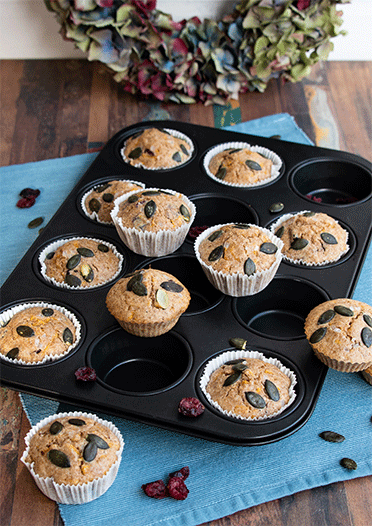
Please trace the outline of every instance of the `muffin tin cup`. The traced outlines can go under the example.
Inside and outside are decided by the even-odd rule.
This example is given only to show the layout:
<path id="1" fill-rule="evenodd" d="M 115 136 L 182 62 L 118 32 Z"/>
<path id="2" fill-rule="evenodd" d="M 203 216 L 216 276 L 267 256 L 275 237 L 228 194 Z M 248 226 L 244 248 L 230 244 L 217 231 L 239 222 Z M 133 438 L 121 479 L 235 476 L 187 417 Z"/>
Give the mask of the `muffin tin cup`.
<path id="1" fill-rule="evenodd" d="M 326 265 L 334 264 L 347 254 L 350 249 L 350 247 L 347 243 L 349 235 L 348 231 L 346 229 L 345 231 L 347 235 L 346 242 L 347 248 L 338 255 L 338 257 L 332 260 L 327 260 L 323 262 L 318 263 L 314 262 L 308 262 L 301 259 L 294 259 L 290 257 L 283 253 L 283 258 L 284 260 L 296 265 L 304 265 L 310 267 L 323 267 Z M 284 222 L 291 218 L 305 213 L 309 213 L 309 210 L 305 210 L 297 213 L 293 213 L 285 214 L 282 216 L 274 223 L 269 227 L 272 233 L 276 232 Z M 335 219 L 336 223 L 339 222 Z"/>
<path id="2" fill-rule="evenodd" d="M 112 244 L 106 241 L 100 239 L 84 237 L 73 237 L 69 238 L 60 239 L 48 245 L 43 249 L 38 258 L 41 268 L 40 272 L 45 281 L 60 288 L 70 290 L 88 290 L 95 289 L 113 281 L 117 278 L 122 270 L 124 259 L 123 255 L 119 253 L 116 247 Z M 45 261 L 49 253 L 54 252 L 61 246 L 66 243 L 75 240 L 80 241 L 86 239 L 100 243 L 101 243 L 109 247 L 118 259 L 118 267 L 116 272 L 109 279 L 93 285 L 89 285 L 85 287 L 81 286 L 73 287 L 64 282 L 60 282 L 51 277 L 46 274 L 47 270 Z"/>
<path id="3" fill-rule="evenodd" d="M 201 233 L 195 241 L 194 248 L 196 256 L 204 271 L 210 283 L 223 293 L 227 295 L 235 297 L 248 296 L 256 294 L 263 290 L 273 279 L 278 269 L 282 259 L 282 252 L 283 242 L 267 229 L 256 225 L 249 225 L 259 229 L 267 235 L 271 242 L 275 244 L 278 248 L 275 257 L 276 259 L 269 269 L 254 274 L 250 276 L 240 273 L 229 274 L 215 270 L 201 259 L 199 252 L 200 243 L 205 239 L 213 232 L 227 224 L 220 224 L 212 227 Z"/>
<path id="4" fill-rule="evenodd" d="M 252 350 L 231 350 L 222 353 L 208 362 L 205 366 L 204 370 L 200 379 L 200 388 L 210 404 L 224 415 L 230 417 L 232 417 L 241 421 L 256 422 L 270 419 L 280 415 L 284 411 L 293 403 L 296 397 L 295 386 L 297 382 L 295 373 L 286 367 L 276 358 L 267 358 L 263 353 Z M 228 361 L 244 358 L 258 359 L 276 366 L 290 379 L 289 396 L 289 401 L 278 410 L 277 412 L 272 415 L 261 417 L 254 417 L 250 418 L 235 414 L 230 411 L 223 410 L 217 402 L 212 399 L 206 388 L 212 373 L 217 369 Z"/>
<path id="5" fill-rule="evenodd" d="M 45 356 L 44 359 L 36 362 L 29 362 L 19 359 L 11 359 L 4 355 L 0 354 L 1 359 L 11 364 L 26 366 L 36 366 L 57 361 L 71 353 L 79 344 L 81 339 L 81 324 L 73 313 L 61 306 L 45 302 L 32 302 L 28 303 L 22 303 L 6 310 L 0 314 L 0 326 L 4 326 L 18 313 L 26 309 L 33 307 L 51 308 L 61 312 L 72 322 L 75 328 L 75 342 L 69 346 L 65 352 L 61 354 L 52 356 Z"/>
<path id="6" fill-rule="evenodd" d="M 189 137 L 181 132 L 177 130 L 172 129 L 164 128 L 164 130 L 174 137 L 183 140 L 188 144 L 190 148 L 189 152 L 189 156 L 187 160 L 180 164 L 175 162 L 174 166 L 167 168 L 162 167 L 156 168 L 150 168 L 144 165 L 140 162 L 132 164 L 125 154 L 126 141 L 120 151 L 123 161 L 134 167 L 152 171 L 161 171 L 180 167 L 190 160 L 192 156 L 194 151 L 194 147 L 193 143 Z M 130 136 L 126 139 L 128 140 L 132 137 Z M 143 131 L 147 128 L 145 128 L 141 131 Z"/>
<path id="7" fill-rule="evenodd" d="M 176 195 L 182 195 L 183 200 L 191 212 L 190 221 L 184 225 L 174 230 L 161 230 L 157 232 L 141 231 L 134 228 L 128 228 L 123 226 L 121 219 L 118 215 L 120 205 L 123 201 L 128 199 L 130 195 L 137 193 L 138 191 L 134 191 L 120 197 L 115 201 L 115 205 L 111 215 L 115 226 L 119 236 L 125 245 L 131 250 L 137 254 L 152 257 L 164 256 L 173 253 L 182 245 L 193 222 L 196 214 L 196 206 L 186 196 L 173 190 L 166 189 L 166 192 Z M 159 190 L 158 188 L 147 188 L 146 191 Z"/>
<path id="8" fill-rule="evenodd" d="M 241 188 L 254 188 L 262 186 L 272 182 L 279 177 L 281 168 L 283 163 L 280 157 L 274 152 L 262 146 L 251 146 L 250 144 L 242 142 L 231 142 L 227 143 L 221 144 L 211 149 L 204 157 L 203 166 L 206 173 L 210 178 L 219 183 L 227 186 Z M 245 184 L 231 183 L 217 178 L 209 169 L 210 162 L 215 155 L 229 149 L 239 149 L 246 148 L 253 152 L 255 152 L 272 161 L 271 175 L 264 180 L 255 183 Z"/>
<path id="9" fill-rule="evenodd" d="M 81 199 L 80 204 L 81 208 L 84 213 L 88 218 L 101 224 L 106 225 L 112 226 L 114 222 L 110 221 L 103 221 L 99 219 L 97 212 L 89 212 L 85 205 L 86 198 L 91 192 L 103 184 L 96 184 L 84 193 Z M 119 180 L 123 182 L 135 184 L 139 187 L 145 189 L 145 184 L 141 182 L 132 180 L 121 179 Z M 133 189 L 121 195 L 125 195 L 135 189 Z M 111 181 L 115 179 L 110 178 Z"/>
<path id="10" fill-rule="evenodd" d="M 314 347 L 312 347 L 314 353 L 320 361 L 329 367 L 338 371 L 348 373 L 360 372 L 372 366 L 372 361 L 360 363 L 355 363 L 339 360 L 333 359 L 325 355 L 318 350 Z"/>
<path id="11" fill-rule="evenodd" d="M 90 413 L 73 412 L 52 415 L 40 421 L 39 423 L 32 427 L 25 437 L 26 448 L 22 455 L 21 460 L 31 474 L 38 488 L 50 499 L 62 504 L 83 504 L 94 500 L 104 494 L 110 487 L 114 481 L 120 465 L 124 445 L 124 441 L 121 434 L 114 424 L 108 421 L 99 418 L 95 415 Z M 52 477 L 40 477 L 34 470 L 34 463 L 29 463 L 26 459 L 29 451 L 29 447 L 31 439 L 39 430 L 50 422 L 68 416 L 74 418 L 90 418 L 110 429 L 120 441 L 120 448 L 117 454 L 117 460 L 110 468 L 106 474 L 102 477 L 86 483 L 74 485 L 60 484 L 56 483 Z"/>

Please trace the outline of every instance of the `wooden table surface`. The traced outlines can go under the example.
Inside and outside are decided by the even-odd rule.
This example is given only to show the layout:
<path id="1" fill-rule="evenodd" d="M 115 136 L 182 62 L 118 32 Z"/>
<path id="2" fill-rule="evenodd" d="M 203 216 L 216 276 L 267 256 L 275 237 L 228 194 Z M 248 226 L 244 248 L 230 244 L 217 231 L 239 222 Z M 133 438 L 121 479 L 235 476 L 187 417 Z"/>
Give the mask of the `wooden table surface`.
<path id="1" fill-rule="evenodd" d="M 82 60 L 5 60 L 0 63 L 0 166 L 4 166 L 98 151 L 110 137 L 122 128 L 143 120 L 168 119 L 214 127 L 233 124 L 277 113 L 287 112 L 293 116 L 298 124 L 317 145 L 351 152 L 372 160 L 371 136 L 371 98 L 372 62 L 330 62 L 316 65 L 310 77 L 297 84 L 283 83 L 278 80 L 271 81 L 265 93 L 247 93 L 223 107 L 192 105 L 164 104 L 158 101 L 144 101 L 123 92 L 102 65 Z M 342 526 L 366 526 L 372 523 L 372 477 L 363 477 L 309 490 L 244 510 L 227 517 L 204 523 L 209 526 Z M 19 460 L 24 448 L 24 437 L 29 428 L 29 423 L 20 403 L 18 393 L 3 387 L 1 391 L 0 467 L 0 526 L 63 526 L 57 504 L 44 496 L 35 486 L 27 470 Z M 123 526 L 130 526 L 130 519 L 123 517 Z"/>

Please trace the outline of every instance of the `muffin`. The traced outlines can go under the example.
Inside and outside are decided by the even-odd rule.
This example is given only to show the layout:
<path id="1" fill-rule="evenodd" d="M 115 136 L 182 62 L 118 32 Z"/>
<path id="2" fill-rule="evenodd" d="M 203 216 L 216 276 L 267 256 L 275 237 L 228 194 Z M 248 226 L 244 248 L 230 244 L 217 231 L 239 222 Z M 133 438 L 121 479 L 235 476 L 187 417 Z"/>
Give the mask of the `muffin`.
<path id="1" fill-rule="evenodd" d="M 274 358 L 266 358 L 261 352 L 245 351 L 228 351 L 208 362 L 201 378 L 201 388 L 211 404 L 226 415 L 245 420 L 257 420 L 266 419 L 278 415 L 292 403 L 295 398 L 294 388 L 296 381 L 295 374 Z"/>
<path id="2" fill-rule="evenodd" d="M 360 372 L 365 380 L 371 385 L 372 385 L 372 366 Z"/>
<path id="3" fill-rule="evenodd" d="M 25 437 L 26 447 L 21 459 L 29 470 L 40 490 L 51 499 L 64 504 L 82 504 L 98 498 L 110 487 L 116 476 L 120 463 L 124 442 L 118 429 L 110 422 L 100 419 L 95 415 L 87 413 L 73 412 L 58 414 L 45 418 L 32 428 Z"/>
<path id="4" fill-rule="evenodd" d="M 117 251 L 113 245 L 93 238 L 74 238 L 70 240 L 61 240 L 46 247 L 41 254 L 39 258 L 41 265 L 41 272 L 44 278 L 58 286 L 76 288 L 92 288 L 103 284 L 115 278 L 121 270 L 123 258 Z"/>
<path id="5" fill-rule="evenodd" d="M 82 199 L 82 209 L 91 219 L 95 219 L 103 223 L 112 224 L 111 212 L 114 206 L 114 200 L 119 197 L 133 190 L 144 188 L 144 184 L 139 182 L 124 180 L 112 180 L 96 186 L 85 194 Z"/>
<path id="6" fill-rule="evenodd" d="M 283 257 L 289 261 L 308 265 L 319 266 L 338 261 L 349 249 L 347 242 L 348 238 L 348 232 L 343 228 L 339 224 L 336 220 L 324 213 L 316 213 L 308 211 L 304 211 L 296 214 L 287 214 L 283 216 L 271 227 L 272 232 L 283 241 Z"/>
<path id="7" fill-rule="evenodd" d="M 115 206 L 111 215 L 119 236 L 128 248 L 138 254 L 149 256 L 161 256 L 172 253 L 180 247 L 184 240 L 195 217 L 195 205 L 183 194 L 170 190 L 164 190 L 156 188 L 152 188 L 141 191 L 135 191 L 118 198 L 115 202 Z"/>
<path id="8" fill-rule="evenodd" d="M 218 289 L 227 295 L 236 296 L 243 296 L 256 294 L 268 285 L 275 275 L 281 261 L 281 254 L 282 242 L 268 230 L 251 224 L 232 224 L 216 225 L 204 231 L 197 239 L 194 246 L 196 255 L 209 281 Z"/>
<path id="9" fill-rule="evenodd" d="M 121 151 L 124 160 L 133 166 L 146 168 L 152 170 L 157 170 L 173 168 L 181 165 L 190 159 L 193 149 L 191 140 L 179 131 L 160 128 L 148 128 L 129 137 Z"/>
<path id="10" fill-rule="evenodd" d="M 233 186 L 246 187 L 258 186 L 269 183 L 279 176 L 282 162 L 278 155 L 264 147 L 252 146 L 246 143 L 226 143 L 217 146 L 208 152 L 204 160 L 204 167 L 208 175 L 213 179 L 221 183 Z"/>
<path id="11" fill-rule="evenodd" d="M 329 300 L 312 309 L 305 320 L 305 334 L 313 349 L 316 356 L 329 367 L 344 372 L 353 372 L 365 370 L 372 366 L 372 307 L 359 301 L 346 298 Z"/>
<path id="12" fill-rule="evenodd" d="M 62 307 L 45 303 L 37 303 L 33 304 L 22 304 L 8 310 L 1 314 L 0 341 L 0 354 L 8 361 L 24 365 L 45 363 L 46 361 L 58 359 L 70 352 L 77 344 L 80 338 L 80 324 L 74 315 Z"/>
<path id="13" fill-rule="evenodd" d="M 176 324 L 181 314 L 185 312 L 190 302 L 190 294 L 184 285 L 174 276 L 166 272 L 150 268 L 137 271 L 121 279 L 113 285 L 108 294 L 106 300 L 107 308 L 125 330 L 132 334 L 143 337 L 152 337 L 166 333 Z"/>

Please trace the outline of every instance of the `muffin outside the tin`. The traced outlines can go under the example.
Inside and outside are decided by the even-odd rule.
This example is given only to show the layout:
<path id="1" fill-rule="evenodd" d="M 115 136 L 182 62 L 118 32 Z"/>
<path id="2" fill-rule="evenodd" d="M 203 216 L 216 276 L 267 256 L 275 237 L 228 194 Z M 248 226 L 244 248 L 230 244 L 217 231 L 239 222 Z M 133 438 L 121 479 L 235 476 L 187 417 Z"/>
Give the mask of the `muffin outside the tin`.
<path id="1" fill-rule="evenodd" d="M 135 253 L 148 256 L 161 256 L 172 253 L 182 245 L 195 217 L 195 205 L 184 195 L 175 191 L 156 188 L 151 188 L 140 191 L 135 191 L 118 198 L 115 202 L 112 218 L 118 233 L 124 244 Z"/>
<path id="2" fill-rule="evenodd" d="M 81 202 L 83 211 L 91 218 L 103 223 L 112 224 L 111 212 L 114 207 L 114 200 L 119 197 L 131 191 L 146 187 L 143 183 L 127 180 L 111 180 L 93 188 L 84 194 Z"/>
<path id="3" fill-rule="evenodd" d="M 41 264 L 41 272 L 44 278 L 54 284 L 61 287 L 78 289 L 91 288 L 102 285 L 116 277 L 120 272 L 122 267 L 123 257 L 112 244 L 97 239 L 89 238 L 74 238 L 69 240 L 63 239 L 53 243 L 44 249 L 40 255 L 39 260 Z"/>
<path id="4" fill-rule="evenodd" d="M 304 211 L 296 214 L 287 214 L 283 216 L 271 227 L 271 231 L 283 241 L 283 257 L 289 261 L 306 265 L 318 266 L 338 261 L 349 249 L 347 242 L 348 238 L 348 233 L 336 220 L 324 213 L 317 213 L 308 211 Z"/>
<path id="5" fill-rule="evenodd" d="M 55 414 L 44 419 L 31 428 L 25 438 L 26 448 L 20 460 L 26 465 L 40 490 L 51 499 L 63 504 L 83 504 L 99 497 L 108 490 L 114 481 L 120 465 L 124 442 L 119 430 L 111 422 L 100 419 L 95 414 L 76 412 Z"/>
<path id="6" fill-rule="evenodd" d="M 345 298 L 340 298 L 325 302 L 312 309 L 305 320 L 305 334 L 314 351 L 315 355 L 327 366 L 342 372 L 355 372 L 365 370 L 372 366 L 372 307 L 365 303 L 356 300 Z"/>
<path id="7" fill-rule="evenodd" d="M 111 288 L 106 299 L 107 308 L 125 330 L 132 334 L 143 337 L 153 337 L 166 333 L 176 324 L 180 317 L 186 310 L 190 302 L 190 294 L 184 285 L 174 276 L 166 272 L 150 268 L 137 271 L 117 281 Z"/>
<path id="8" fill-rule="evenodd" d="M 228 295 L 237 297 L 256 294 L 265 288 L 274 277 L 280 264 L 282 256 L 281 252 L 282 244 L 281 240 L 277 238 L 267 229 L 251 224 L 230 223 L 222 225 L 216 225 L 204 231 L 197 239 L 194 246 L 196 255 L 209 281 L 219 290 Z"/>
<path id="9" fill-rule="evenodd" d="M 168 169 L 180 166 L 190 159 L 193 149 L 192 141 L 184 134 L 175 130 L 159 128 L 148 128 L 140 132 L 136 133 L 127 139 L 121 151 L 124 161 L 134 166 L 154 170 Z"/>
<path id="10" fill-rule="evenodd" d="M 293 403 L 296 395 L 294 388 L 296 381 L 295 374 L 287 368 L 277 359 L 265 357 L 265 355 L 256 351 L 242 350 L 224 352 L 208 362 L 200 380 L 201 389 L 211 404 L 225 415 L 245 420 L 260 420 L 277 416 Z"/>
<path id="11" fill-rule="evenodd" d="M 372 366 L 362 371 L 361 372 L 362 375 L 366 382 L 372 385 Z"/>
<path id="12" fill-rule="evenodd" d="M 71 312 L 64 308 L 50 303 L 38 302 L 21 304 L 6 310 L 0 315 L 0 353 L 6 361 L 22 365 L 39 365 L 49 361 L 54 361 L 68 354 L 78 343 L 80 339 L 81 327 L 77 319 Z"/>

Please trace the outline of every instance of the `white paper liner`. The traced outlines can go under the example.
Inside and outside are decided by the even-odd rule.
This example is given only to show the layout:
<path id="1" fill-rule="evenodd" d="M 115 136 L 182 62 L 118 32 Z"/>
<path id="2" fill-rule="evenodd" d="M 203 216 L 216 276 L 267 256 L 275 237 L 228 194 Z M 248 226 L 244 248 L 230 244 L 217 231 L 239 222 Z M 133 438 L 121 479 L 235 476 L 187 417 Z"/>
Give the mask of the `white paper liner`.
<path id="1" fill-rule="evenodd" d="M 142 168 L 153 171 L 166 170 L 172 169 L 181 166 L 190 160 L 194 151 L 194 147 L 193 143 L 188 136 L 176 130 L 172 129 L 164 128 L 164 130 L 174 137 L 181 139 L 187 142 L 190 147 L 189 153 L 189 157 L 185 161 L 181 163 L 175 163 L 175 165 L 171 167 L 159 167 L 151 168 L 146 166 L 139 162 L 132 164 L 125 154 L 126 141 L 123 146 L 123 147 L 120 151 L 124 161 L 137 168 Z M 128 137 L 127 141 L 128 140 L 132 137 Z M 145 127 L 143 131 L 145 131 Z"/>
<path id="2" fill-rule="evenodd" d="M 283 253 L 283 259 L 297 265 L 314 266 L 318 267 L 322 267 L 326 265 L 332 264 L 336 262 L 349 251 L 350 248 L 347 242 L 349 234 L 347 230 L 344 229 L 347 235 L 346 240 L 346 244 L 347 248 L 342 252 L 339 255 L 336 259 L 329 260 L 322 262 L 317 263 L 315 262 L 307 262 L 301 259 L 292 259 L 287 255 Z M 270 227 L 271 232 L 273 233 L 287 220 L 298 215 L 311 212 L 309 210 L 305 210 L 297 213 L 289 213 L 282 216 L 273 224 Z M 335 222 L 339 224 L 336 219 L 332 218 Z"/>
<path id="3" fill-rule="evenodd" d="M 22 455 L 21 460 L 29 470 L 35 481 L 38 487 L 48 498 L 62 504 L 83 504 L 91 501 L 99 497 L 108 490 L 114 481 L 120 465 L 122 453 L 124 446 L 124 441 L 121 434 L 115 425 L 108 421 L 100 419 L 94 414 L 74 411 L 76 412 L 60 413 L 45 418 L 30 429 L 25 438 L 26 448 Z M 117 437 L 120 443 L 120 448 L 117 454 L 117 461 L 112 465 L 107 473 L 102 477 L 86 483 L 75 485 L 59 484 L 55 482 L 52 477 L 40 477 L 33 469 L 34 463 L 27 462 L 26 458 L 28 454 L 30 441 L 37 431 L 52 421 L 66 416 L 84 418 L 82 417 L 90 418 L 110 429 Z"/>
<path id="4" fill-rule="evenodd" d="M 284 366 L 280 361 L 275 358 L 269 358 L 257 351 L 249 350 L 231 350 L 223 353 L 214 358 L 207 363 L 199 382 L 200 387 L 210 404 L 224 414 L 224 415 L 245 421 L 261 421 L 278 416 L 292 404 L 296 397 L 295 389 L 294 388 L 297 382 L 296 376 L 293 371 Z M 289 389 L 289 401 L 278 410 L 278 411 L 271 415 L 266 415 L 262 417 L 244 417 L 222 409 L 218 403 L 214 401 L 206 390 L 209 379 L 212 373 L 222 365 L 228 361 L 241 358 L 245 358 L 258 359 L 276 366 L 289 378 L 291 383 Z"/>
<path id="5" fill-rule="evenodd" d="M 248 188 L 261 186 L 271 182 L 277 178 L 280 174 L 280 170 L 283 163 L 280 157 L 274 152 L 264 147 L 258 146 L 253 146 L 244 142 L 231 142 L 227 143 L 223 143 L 213 148 L 205 155 L 203 163 L 204 169 L 208 176 L 218 183 L 233 187 Z M 237 148 L 246 148 L 253 152 L 256 152 L 260 154 L 264 157 L 272 161 L 271 176 L 263 180 L 256 183 L 245 184 L 231 183 L 217 178 L 209 169 L 209 163 L 214 156 L 223 151 Z"/>
<path id="6" fill-rule="evenodd" d="M 100 220 L 97 212 L 92 212 L 88 211 L 85 205 L 85 201 L 87 197 L 92 191 L 101 186 L 106 182 L 102 182 L 97 184 L 84 193 L 84 195 L 82 196 L 80 204 L 83 211 L 89 218 L 101 224 L 113 226 L 112 222 Z M 132 180 L 116 179 L 109 179 L 112 180 L 119 180 L 126 183 L 131 183 L 135 184 L 144 189 L 145 188 L 145 184 L 141 182 Z M 124 195 L 126 194 L 121 194 Z"/>
<path id="7" fill-rule="evenodd" d="M 73 290 L 90 290 L 104 285 L 114 280 L 121 273 L 124 257 L 117 250 L 115 246 L 108 242 L 99 239 L 87 237 L 73 237 L 71 238 L 66 238 L 58 240 L 45 247 L 44 249 L 40 254 L 38 259 L 41 266 L 41 274 L 46 281 L 55 285 L 58 287 Z M 80 286 L 74 287 L 70 286 L 64 282 L 60 282 L 51 277 L 47 276 L 46 272 L 47 270 L 45 263 L 46 256 L 50 253 L 56 251 L 59 247 L 68 242 L 76 240 L 83 240 L 86 239 L 107 245 L 118 259 L 118 268 L 117 270 L 110 279 L 93 285 L 85 286 L 87 287 Z"/>
<path id="8" fill-rule="evenodd" d="M 6 310 L 0 314 L 0 326 L 4 326 L 14 315 L 28 308 L 33 307 L 51 308 L 61 312 L 74 324 L 75 330 L 75 342 L 69 346 L 63 354 L 49 356 L 45 356 L 44 359 L 37 362 L 29 362 L 19 359 L 11 359 L 0 353 L 1 358 L 10 363 L 18 365 L 35 366 L 42 365 L 45 363 L 53 362 L 62 358 L 68 354 L 79 344 L 81 337 L 81 324 L 73 313 L 61 306 L 46 302 L 26 302 L 28 303 L 23 303 Z"/>
<path id="9" fill-rule="evenodd" d="M 162 191 L 176 195 L 181 196 L 191 213 L 190 221 L 175 230 L 161 230 L 157 232 L 141 231 L 135 228 L 128 228 L 123 226 L 121 219 L 117 216 L 120 204 L 132 194 L 142 191 L 136 190 L 126 194 L 116 199 L 114 208 L 111 215 L 119 236 L 125 245 L 131 250 L 137 254 L 148 256 L 157 257 L 167 255 L 173 253 L 182 245 L 195 218 L 196 212 L 196 206 L 184 195 L 171 189 L 165 189 Z M 146 191 L 161 190 L 158 188 L 146 188 Z"/>
<path id="10" fill-rule="evenodd" d="M 269 269 L 263 271 L 259 271 L 250 276 L 240 273 L 229 274 L 221 271 L 217 271 L 211 266 L 206 264 L 201 258 L 199 252 L 200 243 L 205 239 L 213 232 L 223 227 L 235 223 L 227 223 L 213 226 L 202 232 L 195 241 L 194 248 L 196 256 L 207 278 L 213 286 L 225 294 L 234 297 L 240 297 L 253 295 L 263 290 L 273 279 L 277 271 L 282 259 L 282 252 L 283 242 L 267 229 L 253 224 L 248 225 L 257 228 L 263 232 L 269 237 L 270 241 L 279 248 L 275 254 L 275 261 Z"/>

